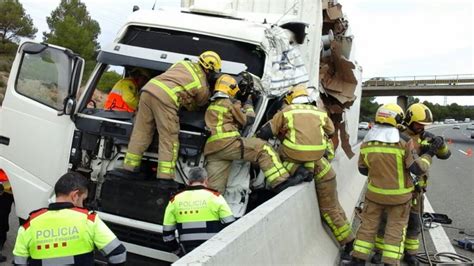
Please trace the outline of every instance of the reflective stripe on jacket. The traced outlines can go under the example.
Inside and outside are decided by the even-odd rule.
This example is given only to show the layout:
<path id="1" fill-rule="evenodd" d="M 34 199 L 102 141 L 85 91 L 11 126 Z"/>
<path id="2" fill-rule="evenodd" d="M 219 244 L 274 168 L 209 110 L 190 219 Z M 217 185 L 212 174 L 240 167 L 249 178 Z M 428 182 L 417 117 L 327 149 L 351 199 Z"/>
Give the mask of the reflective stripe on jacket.
<path id="1" fill-rule="evenodd" d="M 408 142 L 402 140 L 397 143 L 386 143 L 374 141 L 366 142 L 361 145 L 359 161 L 359 168 L 368 169 L 368 186 L 366 196 L 368 199 L 381 204 L 395 205 L 404 203 L 411 199 L 414 188 L 410 174 L 413 168 L 420 169 L 419 172 L 426 172 L 431 162 L 431 156 L 425 156 L 419 157 L 414 149 L 412 139 Z"/>
<path id="2" fill-rule="evenodd" d="M 294 160 L 301 161 L 315 161 L 320 159 L 324 154 L 327 147 L 327 143 L 325 135 L 332 135 L 335 129 L 332 122 L 325 111 L 323 111 L 312 105 L 306 104 L 292 104 L 287 106 L 276 114 L 270 122 L 273 134 L 278 135 L 284 145 L 282 151 L 284 155 Z"/>
<path id="3" fill-rule="evenodd" d="M 79 265 L 93 265 L 94 261 L 94 256 L 93 252 L 95 248 L 102 252 L 109 260 L 109 264 L 117 264 L 125 262 L 126 258 L 126 251 L 124 247 L 114 234 L 94 212 L 81 208 L 76 208 L 70 203 L 53 203 L 46 209 L 42 209 L 31 214 L 29 219 L 19 228 L 15 246 L 13 252 L 15 264 L 42 265 L 64 265 L 68 264 Z"/>
<path id="4" fill-rule="evenodd" d="M 118 81 L 114 86 L 108 95 L 108 96 L 104 105 L 104 110 L 113 110 L 130 112 L 134 112 L 138 105 L 139 97 L 138 95 L 139 89 L 136 83 L 130 78 L 126 78 L 128 79 L 123 79 Z"/>
<path id="5" fill-rule="evenodd" d="M 240 137 L 239 130 L 246 126 L 248 117 L 255 117 L 255 114 L 251 105 L 245 104 L 243 108 L 240 101 L 227 98 L 221 98 L 212 102 L 205 112 L 205 122 L 211 133 L 211 134 L 207 141 L 204 152 L 205 155 L 213 153 L 222 149 L 231 143 L 236 137 Z"/>
<path id="6" fill-rule="evenodd" d="M 163 237 L 165 242 L 176 244 L 175 235 L 176 228 L 179 234 L 180 243 L 184 245 L 187 253 L 216 234 L 227 224 L 232 223 L 235 219 L 230 208 L 223 197 L 216 191 L 200 186 L 191 186 L 184 191 L 177 194 L 171 199 L 166 208 L 163 225 Z"/>
<path id="7" fill-rule="evenodd" d="M 191 111 L 196 109 L 197 106 L 203 106 L 207 104 L 210 94 L 209 89 L 209 85 L 207 81 L 206 75 L 199 65 L 190 61 L 183 60 L 178 62 L 173 65 L 165 72 L 160 75 L 153 78 L 143 87 L 143 91 L 147 91 L 154 95 L 165 104 L 178 108 L 182 106 Z"/>

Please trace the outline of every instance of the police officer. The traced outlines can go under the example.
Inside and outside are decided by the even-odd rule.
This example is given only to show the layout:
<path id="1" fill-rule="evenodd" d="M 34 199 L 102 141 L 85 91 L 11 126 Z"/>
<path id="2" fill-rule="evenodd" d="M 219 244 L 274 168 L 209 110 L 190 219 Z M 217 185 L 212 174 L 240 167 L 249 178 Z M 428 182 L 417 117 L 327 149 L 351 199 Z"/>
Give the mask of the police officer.
<path id="1" fill-rule="evenodd" d="M 418 158 L 413 143 L 409 136 L 400 133 L 397 128 L 402 122 L 404 116 L 402 108 L 395 104 L 386 104 L 378 108 L 375 118 L 375 125 L 367 134 L 360 149 L 359 166 L 360 173 L 368 176 L 368 183 L 365 198 L 361 224 L 354 242 L 353 261 L 355 265 L 364 265 L 374 247 L 374 240 L 384 212 L 387 216 L 382 255 L 382 262 L 388 264 L 398 264 L 403 255 L 403 242 L 408 221 L 414 184 L 410 174 L 419 175 L 426 173 L 431 162 L 431 154 L 427 153 Z M 432 146 L 431 150 L 437 147 Z"/>
<path id="2" fill-rule="evenodd" d="M 425 130 L 425 126 L 433 124 L 433 117 L 431 111 L 427 106 L 421 103 L 416 103 L 409 106 L 401 131 L 412 139 L 415 151 L 420 156 L 425 153 L 429 153 L 431 157 L 435 156 L 439 159 L 445 160 L 452 156 L 447 144 L 441 136 L 436 136 Z M 404 246 L 405 252 L 403 260 L 410 265 L 416 265 L 417 261 L 416 256 L 420 245 L 419 236 L 421 232 L 420 213 L 423 213 L 424 194 L 426 190 L 428 177 L 428 171 L 424 174 L 417 177 L 419 181 L 418 184 L 420 189 L 413 192 L 413 198 L 409 218 Z M 373 256 L 372 263 L 381 263 L 381 253 L 384 241 L 383 237 L 385 225 L 385 221 L 383 221 L 376 239 L 376 255 Z M 438 149 L 430 151 L 430 147 L 439 147 Z"/>
<path id="3" fill-rule="evenodd" d="M 208 180 L 206 171 L 202 168 L 196 167 L 190 169 L 188 176 L 189 180 L 189 186 L 183 191 L 171 198 L 165 211 L 163 226 L 163 236 L 164 242 L 168 244 L 171 250 L 177 255 L 182 254 L 183 251 L 175 238 L 175 230 L 178 230 L 179 238 L 180 242 L 184 248 L 184 254 L 189 252 L 213 236 L 226 226 L 235 221 L 235 219 L 228 205 L 223 197 L 217 191 L 207 188 L 207 184 Z"/>
<path id="4" fill-rule="evenodd" d="M 211 134 L 207 141 L 204 149 L 204 153 L 206 157 L 206 169 L 209 174 L 209 187 L 217 190 L 224 194 L 231 166 L 233 160 L 243 160 L 257 163 L 264 174 L 269 185 L 277 192 L 282 190 L 290 185 L 294 185 L 303 181 L 293 178 L 288 181 L 289 174 L 282 164 L 277 154 L 267 142 L 261 139 L 253 137 L 249 138 L 242 138 L 239 131 L 242 128 L 253 123 L 255 116 L 250 96 L 243 107 L 240 101 L 235 98 L 239 91 L 239 87 L 235 79 L 231 75 L 224 74 L 217 80 L 211 102 L 206 112 L 205 117 L 206 126 L 210 129 Z"/>
<path id="5" fill-rule="evenodd" d="M 141 163 L 142 156 L 152 141 L 153 133 L 158 130 L 159 137 L 157 177 L 163 187 L 177 188 L 177 184 L 174 182 L 176 162 L 178 158 L 179 143 L 178 136 L 180 127 L 179 123 L 178 110 L 182 106 L 191 111 L 195 110 L 199 106 L 204 106 L 208 101 L 210 93 L 209 81 L 221 70 L 221 60 L 218 54 L 212 51 L 206 51 L 199 56 L 199 63 L 194 63 L 188 60 L 178 61 L 165 72 L 151 79 L 143 88 L 140 98 L 138 110 L 127 152 L 124 161 L 124 170 L 138 171 Z"/>
<path id="6" fill-rule="evenodd" d="M 56 183 L 54 189 L 56 197 L 56 203 L 51 203 L 48 207 L 32 212 L 26 221 L 19 229 L 13 253 L 15 265 L 94 265 L 94 249 L 97 248 L 108 260 L 109 264 L 116 265 L 124 264 L 126 260 L 126 249 L 95 212 L 83 208 L 83 203 L 88 194 L 88 180 L 83 176 L 74 172 L 70 172 L 63 175 Z"/>
<path id="7" fill-rule="evenodd" d="M 284 165 L 290 173 L 294 173 L 301 165 L 310 171 L 310 175 L 307 181 L 315 180 L 315 184 L 321 216 L 331 229 L 335 237 L 342 247 L 344 245 L 344 250 L 341 254 L 342 258 L 350 259 L 349 254 L 352 248 L 352 242 L 354 238 L 350 224 L 338 200 L 337 191 L 336 174 L 328 161 L 324 156 L 328 150 L 329 155 L 333 152 L 328 149 L 328 143 L 327 139 L 334 133 L 334 126 L 326 112 L 312 105 L 306 87 L 301 84 L 292 88 L 287 95 L 285 99 L 287 106 L 277 113 L 270 121 L 265 124 L 257 134 L 260 138 L 267 139 L 278 134 L 282 143 L 279 153 Z"/>

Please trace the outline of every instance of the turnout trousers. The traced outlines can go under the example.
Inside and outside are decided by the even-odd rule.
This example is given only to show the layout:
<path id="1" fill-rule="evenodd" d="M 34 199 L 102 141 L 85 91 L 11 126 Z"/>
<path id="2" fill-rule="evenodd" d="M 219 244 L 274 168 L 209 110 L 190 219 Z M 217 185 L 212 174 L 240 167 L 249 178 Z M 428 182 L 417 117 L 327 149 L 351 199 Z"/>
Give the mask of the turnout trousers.
<path id="1" fill-rule="evenodd" d="M 207 155 L 206 158 L 206 170 L 209 176 L 208 183 L 209 187 L 218 191 L 224 194 L 230 172 L 231 166 L 233 160 L 243 160 L 258 164 L 260 168 L 264 173 L 267 182 L 273 188 L 287 180 L 289 176 L 288 172 L 283 166 L 277 154 L 267 142 L 257 138 L 229 138 L 230 144 L 224 145 L 223 149 Z"/>
<path id="2" fill-rule="evenodd" d="M 420 213 L 422 214 L 424 211 L 424 192 L 423 191 L 419 192 L 414 192 L 413 195 L 412 205 L 410 211 L 406 234 L 405 243 L 404 241 L 405 252 L 411 255 L 417 255 L 420 244 L 419 236 L 420 236 L 422 228 L 422 224 L 420 222 Z M 376 239 L 375 247 L 375 251 L 379 253 L 383 252 L 384 239 L 383 235 L 384 235 L 386 224 L 386 215 L 384 214 Z"/>
<path id="3" fill-rule="evenodd" d="M 350 222 L 349 222 L 343 209 L 338 200 L 337 189 L 336 174 L 331 165 L 324 156 L 320 160 L 313 162 L 307 162 L 305 163 L 285 160 L 283 164 L 292 175 L 300 165 L 304 165 L 309 170 L 314 172 L 314 181 L 320 213 L 324 221 L 330 228 L 334 236 L 341 246 L 346 244 L 354 239 Z"/>
<path id="4" fill-rule="evenodd" d="M 403 255 L 406 230 L 410 211 L 410 201 L 399 205 L 386 205 L 374 202 L 366 198 L 365 197 L 364 207 L 361 216 L 361 224 L 354 243 L 354 248 L 352 256 L 367 261 L 374 247 L 374 241 L 384 213 L 385 212 L 387 216 L 387 221 L 384 236 L 384 241 L 382 253 L 382 262 L 385 263 L 399 265 L 401 259 Z"/>
<path id="5" fill-rule="evenodd" d="M 176 161 L 178 157 L 179 143 L 179 127 L 178 107 L 170 101 L 160 99 L 145 91 L 140 96 L 139 105 L 136 118 L 124 163 L 124 168 L 131 171 L 136 171 L 140 166 L 142 156 L 152 141 L 155 130 L 157 130 L 159 139 L 158 156 L 158 162 L 157 177 L 163 179 L 174 179 L 175 175 L 175 171 Z"/>

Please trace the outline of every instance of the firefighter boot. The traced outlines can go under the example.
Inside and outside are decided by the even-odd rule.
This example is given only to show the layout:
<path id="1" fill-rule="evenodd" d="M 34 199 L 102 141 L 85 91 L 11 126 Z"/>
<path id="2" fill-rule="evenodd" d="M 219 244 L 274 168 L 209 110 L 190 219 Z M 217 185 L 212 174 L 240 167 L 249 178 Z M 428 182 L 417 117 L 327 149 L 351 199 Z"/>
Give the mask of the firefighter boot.
<path id="1" fill-rule="evenodd" d="M 313 180 L 314 176 L 313 172 L 310 171 L 302 165 L 298 167 L 293 175 L 294 178 L 302 179 L 305 182 L 310 182 Z"/>
<path id="2" fill-rule="evenodd" d="M 345 265 L 356 266 L 365 266 L 365 261 L 361 259 L 353 257 L 352 256 L 352 260 L 347 264 Z"/>
<path id="3" fill-rule="evenodd" d="M 374 252 L 376 253 L 372 256 L 371 261 L 372 264 L 382 264 L 382 253 L 380 252 Z"/>
<path id="4" fill-rule="evenodd" d="M 352 252 L 353 248 L 354 239 L 352 241 L 345 244 L 340 256 L 341 261 L 351 261 L 352 258 L 350 254 Z"/>
<path id="5" fill-rule="evenodd" d="M 404 254 L 403 261 L 405 262 L 410 266 L 412 266 L 419 265 L 417 260 L 416 255 L 413 255 L 405 252 Z"/>
<path id="6" fill-rule="evenodd" d="M 296 171 L 294 174 L 295 175 L 290 176 L 287 180 L 273 188 L 273 190 L 275 193 L 279 193 L 289 187 L 294 186 L 301 183 L 305 180 L 306 176 L 305 177 L 306 172 L 304 172 L 306 171 L 309 172 L 309 171 L 305 169 L 305 171 Z"/>

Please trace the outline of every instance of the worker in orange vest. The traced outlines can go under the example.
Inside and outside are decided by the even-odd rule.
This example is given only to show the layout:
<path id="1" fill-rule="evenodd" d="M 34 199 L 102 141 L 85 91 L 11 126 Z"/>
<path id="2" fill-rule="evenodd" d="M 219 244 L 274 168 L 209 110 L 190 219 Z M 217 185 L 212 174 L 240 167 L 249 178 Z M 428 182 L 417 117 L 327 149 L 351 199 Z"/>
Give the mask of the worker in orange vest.
<path id="1" fill-rule="evenodd" d="M 108 110 L 112 110 L 129 112 L 133 112 L 137 109 L 139 98 L 139 91 L 149 79 L 150 75 L 146 69 L 140 68 L 134 68 L 129 71 L 129 77 L 119 80 L 114 86 L 108 95 L 108 96 L 104 105 L 104 109 Z"/>

